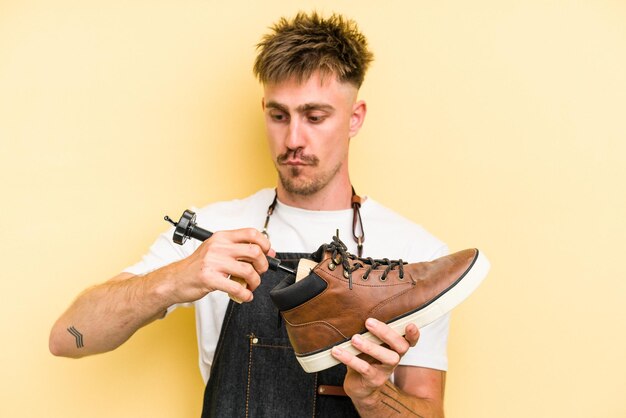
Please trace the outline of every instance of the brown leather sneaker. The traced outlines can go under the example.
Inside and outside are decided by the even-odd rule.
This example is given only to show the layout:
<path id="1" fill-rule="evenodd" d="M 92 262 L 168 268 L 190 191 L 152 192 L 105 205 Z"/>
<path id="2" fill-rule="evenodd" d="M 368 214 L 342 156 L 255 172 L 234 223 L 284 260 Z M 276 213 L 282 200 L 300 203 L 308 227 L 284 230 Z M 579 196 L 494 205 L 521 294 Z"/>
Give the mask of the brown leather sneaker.
<path id="1" fill-rule="evenodd" d="M 383 343 L 365 329 L 365 320 L 370 317 L 381 320 L 403 336 L 406 325 L 413 323 L 420 328 L 434 321 L 450 311 L 468 297 L 484 279 L 490 267 L 487 258 L 476 249 L 465 250 L 427 262 L 408 264 L 400 260 L 379 260 L 359 258 L 347 252 L 347 248 L 337 237 L 333 237 L 333 243 L 322 246 L 313 256 L 313 266 L 302 280 L 290 276 L 269 293 L 284 318 L 288 335 L 298 360 L 306 372 L 313 373 L 333 366 L 339 363 L 331 354 L 332 347 L 337 346 L 354 354 L 361 353 L 351 345 L 350 338 L 355 334 L 360 334 L 365 338 L 378 344 Z"/>

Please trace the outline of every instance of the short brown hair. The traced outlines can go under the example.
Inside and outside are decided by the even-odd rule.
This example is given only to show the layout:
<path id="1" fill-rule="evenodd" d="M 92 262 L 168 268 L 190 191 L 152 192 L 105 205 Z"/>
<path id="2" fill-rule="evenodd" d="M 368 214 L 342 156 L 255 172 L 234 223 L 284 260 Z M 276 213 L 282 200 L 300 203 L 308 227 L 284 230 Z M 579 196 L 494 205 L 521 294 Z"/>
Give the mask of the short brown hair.
<path id="1" fill-rule="evenodd" d="M 299 82 L 306 81 L 315 71 L 320 71 L 323 76 L 333 74 L 342 82 L 349 82 L 359 88 L 363 82 L 366 71 L 374 55 L 367 49 L 367 40 L 360 32 L 355 22 L 337 14 L 324 18 L 314 12 L 309 15 L 300 11 L 292 20 L 282 18 L 270 28 L 272 32 L 264 36 L 257 46 L 258 51 L 253 70 L 255 75 L 263 84 L 281 82 L 295 77 Z"/>

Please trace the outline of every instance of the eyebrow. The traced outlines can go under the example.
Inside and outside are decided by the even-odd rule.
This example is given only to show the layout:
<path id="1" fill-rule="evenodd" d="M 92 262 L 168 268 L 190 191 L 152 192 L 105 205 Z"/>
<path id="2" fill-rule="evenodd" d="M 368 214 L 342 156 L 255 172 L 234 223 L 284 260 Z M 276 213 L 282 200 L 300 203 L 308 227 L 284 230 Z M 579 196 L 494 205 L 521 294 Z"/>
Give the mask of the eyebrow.
<path id="1" fill-rule="evenodd" d="M 335 108 L 328 104 L 311 102 L 313 103 L 308 103 L 300 105 L 301 106 L 296 107 L 296 112 L 300 113 L 304 113 L 313 110 L 320 110 L 332 113 L 335 111 Z M 288 113 L 287 107 L 277 102 L 273 101 L 266 102 L 266 108 L 271 108 L 280 110 L 284 112 Z"/>

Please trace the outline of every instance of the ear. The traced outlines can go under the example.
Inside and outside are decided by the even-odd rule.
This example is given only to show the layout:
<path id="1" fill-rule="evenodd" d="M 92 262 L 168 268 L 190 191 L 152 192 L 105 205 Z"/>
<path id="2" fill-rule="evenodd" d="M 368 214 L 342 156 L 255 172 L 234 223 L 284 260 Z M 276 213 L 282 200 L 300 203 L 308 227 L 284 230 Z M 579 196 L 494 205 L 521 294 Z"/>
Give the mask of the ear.
<path id="1" fill-rule="evenodd" d="M 360 129 L 363 124 L 367 111 L 367 106 L 365 101 L 361 100 L 356 102 L 353 106 L 352 113 L 350 119 L 350 124 L 349 137 L 351 138 L 357 135 Z"/>

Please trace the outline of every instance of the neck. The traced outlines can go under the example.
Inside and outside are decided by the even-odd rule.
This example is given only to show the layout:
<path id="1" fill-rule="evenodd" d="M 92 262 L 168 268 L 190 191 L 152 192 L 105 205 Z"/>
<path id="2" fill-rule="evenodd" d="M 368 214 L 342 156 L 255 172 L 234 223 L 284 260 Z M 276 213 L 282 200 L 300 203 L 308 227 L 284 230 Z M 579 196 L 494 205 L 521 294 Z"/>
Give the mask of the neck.
<path id="1" fill-rule="evenodd" d="M 319 191 L 311 195 L 302 195 L 290 193 L 279 183 L 277 189 L 278 200 L 283 203 L 291 206 L 309 210 L 339 210 L 351 208 L 352 188 L 348 179 L 343 184 L 330 186 L 330 185 Z"/>

